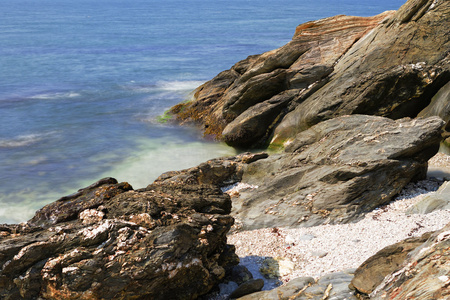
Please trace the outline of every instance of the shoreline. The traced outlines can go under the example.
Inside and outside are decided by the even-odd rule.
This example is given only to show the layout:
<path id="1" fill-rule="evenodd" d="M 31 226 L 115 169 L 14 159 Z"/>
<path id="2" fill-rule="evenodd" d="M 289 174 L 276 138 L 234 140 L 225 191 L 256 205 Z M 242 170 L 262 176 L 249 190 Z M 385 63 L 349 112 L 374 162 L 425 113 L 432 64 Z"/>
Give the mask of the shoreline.
<path id="1" fill-rule="evenodd" d="M 367 259 L 383 248 L 398 242 L 407 238 L 419 236 L 426 232 L 438 230 L 445 226 L 450 218 L 450 210 L 439 210 L 426 214 L 416 214 L 406 215 L 405 211 L 431 193 L 437 190 L 445 180 L 427 177 L 427 179 L 414 183 L 409 183 L 392 202 L 365 215 L 363 219 L 355 223 L 332 225 L 324 225 L 302 228 L 268 228 L 232 233 L 228 235 L 228 243 L 236 245 L 236 253 L 241 260 L 241 264 L 245 266 L 253 273 L 254 277 L 264 279 L 266 284 L 264 290 L 272 289 L 280 283 L 284 284 L 295 278 L 309 276 L 317 279 L 327 274 L 341 271 L 350 272 L 359 266 Z M 439 152 L 429 162 L 429 167 L 450 171 L 450 156 Z M 259 270 L 264 264 L 266 258 L 277 266 L 270 280 L 264 277 Z"/>

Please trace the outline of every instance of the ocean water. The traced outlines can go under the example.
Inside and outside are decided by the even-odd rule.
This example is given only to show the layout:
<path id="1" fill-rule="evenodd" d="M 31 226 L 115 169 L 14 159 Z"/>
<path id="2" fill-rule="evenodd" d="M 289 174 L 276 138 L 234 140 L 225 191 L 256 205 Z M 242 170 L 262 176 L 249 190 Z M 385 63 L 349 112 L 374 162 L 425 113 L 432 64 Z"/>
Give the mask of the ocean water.
<path id="1" fill-rule="evenodd" d="M 304 0 L 217 0 L 213 1 L 147 0 L 122 1 L 116 0 L 3 0 L 0 12 L 0 223 L 15 223 L 28 220 L 42 206 L 106 176 L 129 182 L 136 188 L 144 187 L 165 171 L 187 168 L 211 158 L 236 154 L 235 150 L 219 143 L 204 140 L 196 129 L 160 123 L 157 117 L 170 107 L 192 96 L 193 89 L 241 59 L 282 46 L 290 40 L 297 25 L 307 21 L 340 14 L 370 16 L 391 9 L 398 9 L 405 1 L 333 0 L 308 1 Z"/>

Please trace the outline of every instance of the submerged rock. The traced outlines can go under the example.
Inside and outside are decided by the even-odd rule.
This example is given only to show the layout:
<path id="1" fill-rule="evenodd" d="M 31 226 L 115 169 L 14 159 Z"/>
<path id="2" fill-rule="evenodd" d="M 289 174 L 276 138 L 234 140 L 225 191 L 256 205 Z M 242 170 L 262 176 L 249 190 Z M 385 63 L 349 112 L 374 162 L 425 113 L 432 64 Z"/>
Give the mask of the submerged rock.
<path id="1" fill-rule="evenodd" d="M 5 299 L 177 299 L 194 299 L 206 293 L 224 277 L 227 270 L 239 262 L 233 247 L 226 247 L 226 235 L 233 223 L 233 218 L 228 215 L 231 208 L 230 197 L 211 185 L 191 185 L 171 183 L 150 185 L 146 189 L 134 190 L 126 183 L 120 183 L 110 178 L 101 181 L 72 195 L 61 199 L 43 208 L 27 223 L 19 225 L 2 225 L 0 243 L 0 298 Z"/>

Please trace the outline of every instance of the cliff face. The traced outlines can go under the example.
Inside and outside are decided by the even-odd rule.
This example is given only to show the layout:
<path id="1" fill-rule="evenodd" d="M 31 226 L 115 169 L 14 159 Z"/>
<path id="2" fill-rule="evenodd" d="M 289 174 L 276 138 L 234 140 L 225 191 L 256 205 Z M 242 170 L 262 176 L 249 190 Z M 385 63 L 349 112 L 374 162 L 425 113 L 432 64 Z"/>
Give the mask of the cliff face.
<path id="1" fill-rule="evenodd" d="M 298 133 L 322 121 L 346 114 L 366 114 L 384 116 L 391 118 L 414 117 L 430 103 L 431 99 L 450 79 L 450 37 L 448 29 L 450 14 L 450 3 L 446 1 L 414 1 L 410 0 L 396 12 L 388 12 L 369 18 L 339 16 L 306 23 L 298 26 L 292 41 L 280 48 L 257 56 L 251 56 L 218 75 L 197 89 L 194 101 L 176 106 L 172 110 L 181 122 L 195 122 L 203 125 L 205 134 L 214 136 L 233 146 L 242 147 L 260 147 L 270 144 L 283 145 Z"/>

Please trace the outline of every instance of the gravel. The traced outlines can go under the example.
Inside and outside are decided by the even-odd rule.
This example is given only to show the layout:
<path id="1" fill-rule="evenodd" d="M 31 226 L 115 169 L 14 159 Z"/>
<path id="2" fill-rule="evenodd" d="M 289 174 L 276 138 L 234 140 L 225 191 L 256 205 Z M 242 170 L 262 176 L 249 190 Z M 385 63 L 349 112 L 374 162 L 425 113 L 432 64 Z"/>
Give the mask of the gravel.
<path id="1" fill-rule="evenodd" d="M 316 279 L 326 274 L 356 268 L 367 259 L 383 248 L 409 237 L 419 236 L 426 232 L 438 230 L 445 226 L 450 220 L 450 210 L 441 210 L 426 214 L 405 215 L 405 211 L 411 206 L 421 200 L 425 195 L 434 191 L 442 184 L 442 180 L 433 178 L 410 184 L 398 195 L 394 201 L 369 213 L 361 220 L 355 223 L 336 225 L 323 225 L 307 228 L 269 228 L 233 233 L 228 236 L 228 243 L 236 245 L 236 253 L 241 259 L 241 263 L 248 267 L 256 278 L 262 277 L 258 270 L 265 258 L 274 258 L 279 264 L 279 283 L 285 283 L 292 279 L 303 276 L 310 276 Z M 450 169 L 450 156 L 440 153 L 429 161 L 430 166 Z M 265 289 L 274 287 L 273 280 Z"/>

